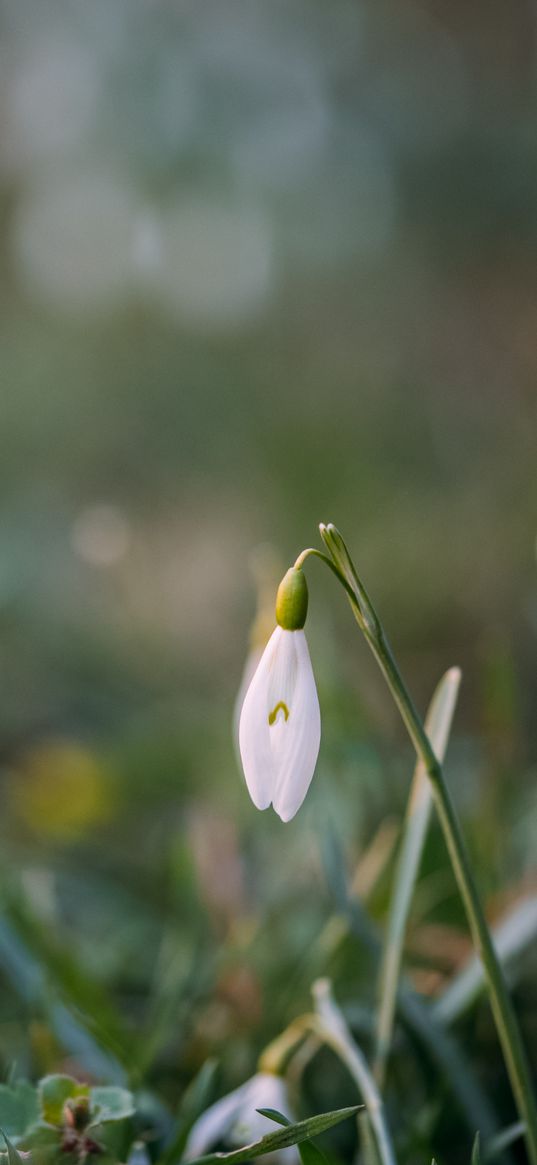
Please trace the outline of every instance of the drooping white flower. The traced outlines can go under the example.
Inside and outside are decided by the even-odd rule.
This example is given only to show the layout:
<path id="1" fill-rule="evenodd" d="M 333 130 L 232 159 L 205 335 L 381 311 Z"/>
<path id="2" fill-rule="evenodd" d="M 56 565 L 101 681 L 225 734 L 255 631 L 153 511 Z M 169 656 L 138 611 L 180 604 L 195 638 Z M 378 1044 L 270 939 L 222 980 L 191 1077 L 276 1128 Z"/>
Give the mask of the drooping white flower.
<path id="1" fill-rule="evenodd" d="M 240 719 L 239 732 L 240 751 L 246 782 L 256 808 L 265 809 L 271 804 L 282 820 L 286 823 L 295 815 L 303 801 L 312 779 L 320 745 L 320 710 L 307 643 L 303 629 L 307 611 L 307 589 L 303 571 L 292 568 L 286 575 L 279 588 L 276 609 L 278 623 L 264 651 L 245 698 Z"/>
<path id="2" fill-rule="evenodd" d="M 267 1133 L 277 1131 L 278 1125 L 258 1112 L 258 1108 L 273 1108 L 291 1118 L 286 1084 L 282 1078 L 268 1072 L 259 1072 L 244 1084 L 218 1101 L 199 1117 L 190 1131 L 184 1155 L 188 1161 L 205 1154 L 221 1144 L 232 1147 L 246 1145 L 258 1140 Z M 290 1147 L 270 1156 L 288 1165 L 298 1161 L 298 1154 L 295 1147 Z"/>

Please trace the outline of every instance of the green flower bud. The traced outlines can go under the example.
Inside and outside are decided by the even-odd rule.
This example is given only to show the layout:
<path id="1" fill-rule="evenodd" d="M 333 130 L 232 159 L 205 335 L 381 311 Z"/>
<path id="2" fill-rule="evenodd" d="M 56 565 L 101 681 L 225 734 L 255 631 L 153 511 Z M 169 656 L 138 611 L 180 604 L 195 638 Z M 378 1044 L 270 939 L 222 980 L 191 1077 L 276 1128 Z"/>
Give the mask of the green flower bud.
<path id="1" fill-rule="evenodd" d="M 292 567 L 287 571 L 278 588 L 276 603 L 276 616 L 277 622 L 283 629 L 291 631 L 302 629 L 306 620 L 308 604 L 308 590 L 305 576 L 302 570 Z"/>

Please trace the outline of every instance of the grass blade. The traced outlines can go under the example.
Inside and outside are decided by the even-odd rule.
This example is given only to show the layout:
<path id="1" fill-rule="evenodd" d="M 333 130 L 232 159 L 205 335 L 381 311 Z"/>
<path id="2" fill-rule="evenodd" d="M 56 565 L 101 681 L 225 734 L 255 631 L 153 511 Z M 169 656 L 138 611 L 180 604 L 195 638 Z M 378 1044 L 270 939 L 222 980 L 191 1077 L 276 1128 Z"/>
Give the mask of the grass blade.
<path id="1" fill-rule="evenodd" d="M 525 1126 L 523 1122 L 517 1122 L 496 1135 L 487 1145 L 483 1154 L 485 1163 L 487 1163 L 498 1158 L 504 1151 L 525 1134 Z"/>
<path id="2" fill-rule="evenodd" d="M 414 774 L 395 874 L 379 982 L 379 1008 L 377 1026 L 374 1069 L 377 1082 L 382 1086 L 392 1037 L 398 986 L 406 928 L 432 807 L 432 791 L 423 763 L 418 761 Z M 432 698 L 425 723 L 425 729 L 435 754 L 442 763 L 446 750 L 462 674 L 458 668 L 451 668 L 443 676 Z"/>
<path id="3" fill-rule="evenodd" d="M 318 1115 L 290 1125 L 276 1132 L 267 1134 L 258 1141 L 231 1152 L 217 1152 L 195 1159 L 189 1165 L 212 1165 L 223 1161 L 227 1165 L 234 1165 L 268 1153 L 276 1152 L 280 1150 L 316 1136 L 344 1120 L 356 1114 L 360 1106 L 352 1106 Z"/>
<path id="4" fill-rule="evenodd" d="M 301 1159 L 302 1165 L 327 1165 L 327 1160 L 323 1152 L 312 1141 L 306 1140 L 298 1143 L 297 1147 Z M 258 1109 L 257 1111 L 261 1114 L 281 1125 L 286 1127 L 290 1126 L 292 1122 L 283 1114 L 273 1109 Z"/>

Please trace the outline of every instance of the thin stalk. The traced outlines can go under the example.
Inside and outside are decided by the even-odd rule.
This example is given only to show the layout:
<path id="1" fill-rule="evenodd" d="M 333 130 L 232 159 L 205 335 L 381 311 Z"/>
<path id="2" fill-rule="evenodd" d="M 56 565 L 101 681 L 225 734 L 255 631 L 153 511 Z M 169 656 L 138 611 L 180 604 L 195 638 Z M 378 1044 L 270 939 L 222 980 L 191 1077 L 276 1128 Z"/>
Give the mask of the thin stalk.
<path id="1" fill-rule="evenodd" d="M 307 548 L 301 552 L 295 561 L 294 566 L 295 570 L 303 569 L 305 561 L 310 557 L 314 557 L 319 559 L 324 562 L 336 576 L 347 593 L 349 600 L 353 599 L 353 590 L 334 561 L 327 555 L 315 548 Z"/>
<path id="2" fill-rule="evenodd" d="M 356 1083 L 365 1104 L 379 1160 L 383 1165 L 397 1165 L 389 1131 L 385 1118 L 382 1099 L 366 1060 L 361 1051 L 353 1039 L 341 1012 L 333 999 L 329 979 L 320 979 L 312 987 L 317 1021 L 316 1030 L 325 1043 L 330 1046 L 345 1065 Z"/>
<path id="3" fill-rule="evenodd" d="M 387 1061 L 391 1044 L 404 943 L 408 920 L 429 821 L 432 801 L 432 792 L 423 763 L 418 759 L 410 792 L 402 839 L 397 860 L 387 924 L 379 981 L 379 1007 L 377 1021 L 374 1073 L 379 1087 L 383 1087 Z M 425 722 L 425 730 L 436 755 L 443 760 L 448 740 L 461 677 L 459 668 L 451 668 L 442 678 L 432 698 Z"/>
<path id="4" fill-rule="evenodd" d="M 352 589 L 351 607 L 359 625 L 382 672 L 419 758 L 423 764 L 431 785 L 437 811 L 477 952 L 483 963 L 488 985 L 492 1009 L 519 1115 L 524 1122 L 528 1155 L 532 1165 L 537 1165 L 537 1109 L 532 1090 L 529 1068 L 516 1017 L 486 921 L 473 875 L 465 843 L 451 796 L 444 778 L 442 767 L 434 752 L 401 674 L 377 614 L 360 580 L 341 536 L 333 526 L 321 526 L 321 535 L 340 573 L 347 592 Z"/>

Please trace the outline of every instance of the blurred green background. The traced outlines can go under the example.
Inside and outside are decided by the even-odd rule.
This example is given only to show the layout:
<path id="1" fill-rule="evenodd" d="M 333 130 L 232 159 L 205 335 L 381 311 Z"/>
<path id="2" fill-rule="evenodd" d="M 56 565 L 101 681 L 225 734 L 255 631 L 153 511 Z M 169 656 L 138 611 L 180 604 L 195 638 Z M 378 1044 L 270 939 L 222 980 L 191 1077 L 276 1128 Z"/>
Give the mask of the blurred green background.
<path id="1" fill-rule="evenodd" d="M 235 757 L 230 724 L 255 610 L 256 578 L 272 550 L 275 579 L 316 536 L 318 520 L 339 524 L 376 601 L 420 708 L 444 669 L 458 662 L 465 676 L 447 768 L 493 919 L 534 889 L 537 633 L 535 471 L 537 340 L 537 9 L 528 4 L 331 0 L 3 0 L 0 85 L 1 283 L 0 711 L 2 869 L 0 1059 L 31 1076 L 66 1064 L 80 1074 L 150 1082 L 170 1103 L 208 1053 L 220 1057 L 229 1087 L 245 1077 L 262 1045 L 307 1004 L 310 978 L 328 968 L 343 995 L 370 1005 L 376 983 L 358 936 L 347 939 L 333 965 L 316 942 L 334 908 L 324 866 L 321 822 L 331 822 L 351 872 L 379 830 L 403 813 L 413 753 L 342 597 L 312 561 L 309 636 L 325 727 L 316 776 L 304 809 L 288 827 L 251 806 Z M 419 889 L 408 960 L 421 991 L 437 993 L 469 952 L 462 917 L 441 841 L 434 831 Z M 513 1113 L 485 1004 L 466 1022 L 484 1074 L 506 1120 Z M 530 1045 L 537 1034 L 534 967 L 525 960 L 517 977 L 517 999 Z M 369 909 L 381 922 L 389 893 L 390 842 Z M 404 1085 L 422 1100 L 424 1082 L 407 1077 Z"/>

